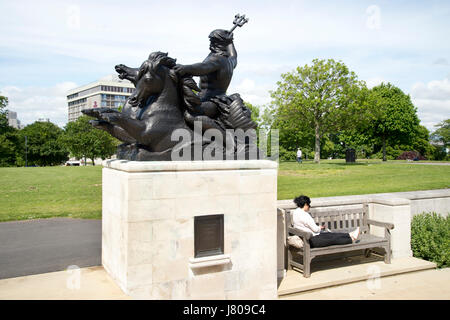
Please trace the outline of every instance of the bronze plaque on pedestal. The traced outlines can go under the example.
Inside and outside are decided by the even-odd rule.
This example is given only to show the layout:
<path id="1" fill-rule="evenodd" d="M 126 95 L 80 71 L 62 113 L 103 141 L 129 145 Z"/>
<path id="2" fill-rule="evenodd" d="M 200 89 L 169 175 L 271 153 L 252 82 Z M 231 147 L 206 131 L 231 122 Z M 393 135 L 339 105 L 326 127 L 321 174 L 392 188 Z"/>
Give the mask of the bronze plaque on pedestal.
<path id="1" fill-rule="evenodd" d="M 195 253 L 194 257 L 196 258 L 214 255 L 219 255 L 224 253 L 224 214 L 216 215 L 200 216 L 194 217 L 194 249 Z"/>

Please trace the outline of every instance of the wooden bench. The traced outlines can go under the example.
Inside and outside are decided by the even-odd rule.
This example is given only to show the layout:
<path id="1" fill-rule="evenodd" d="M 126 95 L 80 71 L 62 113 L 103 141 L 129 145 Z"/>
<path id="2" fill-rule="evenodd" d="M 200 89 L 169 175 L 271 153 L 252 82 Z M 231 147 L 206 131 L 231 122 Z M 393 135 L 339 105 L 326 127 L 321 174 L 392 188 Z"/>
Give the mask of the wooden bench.
<path id="1" fill-rule="evenodd" d="M 324 209 L 320 210 L 314 209 L 310 210 L 311 216 L 318 225 L 324 225 L 333 232 L 349 232 L 359 227 L 361 231 L 359 241 L 351 244 L 343 245 L 336 245 L 311 249 L 309 240 L 313 235 L 292 227 L 292 212 L 296 209 L 295 207 L 282 209 L 278 208 L 285 216 L 286 231 L 286 241 L 288 257 L 288 269 L 297 268 L 303 271 L 304 277 L 310 277 L 310 265 L 313 258 L 323 255 L 359 250 L 363 250 L 367 258 L 370 254 L 372 248 L 380 248 L 384 249 L 384 261 L 389 264 L 391 260 L 391 239 L 390 230 L 394 228 L 394 224 L 375 221 L 368 218 L 368 204 L 363 204 L 362 208 L 352 209 Z M 288 236 L 298 235 L 303 240 L 303 248 L 298 248 L 288 245 Z M 370 234 L 370 225 L 386 228 L 384 237 L 375 236 Z M 302 256 L 303 263 L 294 260 L 292 256 Z"/>

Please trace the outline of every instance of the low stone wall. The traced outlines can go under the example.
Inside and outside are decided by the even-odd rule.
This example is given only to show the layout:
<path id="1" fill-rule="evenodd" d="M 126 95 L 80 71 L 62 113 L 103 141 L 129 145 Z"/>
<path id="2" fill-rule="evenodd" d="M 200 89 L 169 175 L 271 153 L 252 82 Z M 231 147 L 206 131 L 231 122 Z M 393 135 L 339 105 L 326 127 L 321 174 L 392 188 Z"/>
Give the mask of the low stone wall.
<path id="1" fill-rule="evenodd" d="M 395 227 L 391 232 L 392 259 L 412 256 L 410 241 L 411 239 L 411 220 L 414 215 L 426 212 L 435 212 L 446 217 L 450 211 L 450 189 L 434 190 L 360 195 L 332 197 L 314 198 L 311 199 L 311 204 L 315 209 L 326 208 L 333 208 L 348 209 L 360 207 L 365 203 L 369 203 L 369 217 L 374 220 L 385 222 L 393 223 Z M 286 248 L 285 239 L 284 216 L 278 212 L 277 255 L 278 277 L 283 277 L 285 270 L 285 258 Z M 292 200 L 277 200 L 277 207 L 285 209 L 296 207 Z M 372 226 L 371 233 L 382 236 L 384 235 L 384 230 L 378 227 Z"/>
<path id="2" fill-rule="evenodd" d="M 345 196 L 329 197 L 313 198 L 315 208 L 316 207 L 345 206 L 364 203 L 370 198 L 379 199 L 397 199 L 401 198 L 410 200 L 411 216 L 425 212 L 435 212 L 446 217 L 450 211 L 450 189 L 439 189 L 437 190 L 430 190 L 406 192 L 386 193 L 359 195 Z M 278 200 L 277 203 L 278 207 L 288 207 L 293 204 L 292 200 Z"/>

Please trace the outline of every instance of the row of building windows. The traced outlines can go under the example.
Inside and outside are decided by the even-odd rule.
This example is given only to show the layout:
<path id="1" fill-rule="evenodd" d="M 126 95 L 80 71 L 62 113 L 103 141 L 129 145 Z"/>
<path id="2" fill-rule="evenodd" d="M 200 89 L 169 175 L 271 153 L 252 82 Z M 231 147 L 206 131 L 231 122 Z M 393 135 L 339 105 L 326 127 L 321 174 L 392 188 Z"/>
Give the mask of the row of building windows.
<path id="1" fill-rule="evenodd" d="M 134 88 L 119 87 L 113 86 L 107 86 L 101 85 L 103 86 L 98 86 L 88 89 L 79 92 L 71 95 L 68 95 L 67 98 L 69 100 L 73 99 L 79 96 L 84 96 L 89 95 L 96 92 L 103 91 L 127 93 L 132 93 L 134 90 Z"/>
<path id="2" fill-rule="evenodd" d="M 132 93 L 134 90 L 134 88 L 119 87 L 113 86 L 103 86 L 102 84 L 101 89 L 101 91 L 118 92 Z"/>
<path id="3" fill-rule="evenodd" d="M 67 97 L 68 100 L 75 98 L 79 96 L 85 96 L 90 94 L 93 93 L 100 91 L 101 86 L 95 86 L 97 87 L 90 88 L 79 92 L 68 96 Z"/>
<path id="4" fill-rule="evenodd" d="M 128 98 L 126 97 L 128 96 L 118 95 L 102 94 L 101 96 L 102 100 L 119 100 L 124 101 Z"/>
<path id="5" fill-rule="evenodd" d="M 117 108 L 124 105 L 125 103 L 121 101 L 106 101 L 102 100 L 101 105 L 103 107 L 113 107 Z"/>
<path id="6" fill-rule="evenodd" d="M 82 103 L 84 103 L 88 100 L 85 98 L 81 99 L 79 99 L 68 103 L 69 107 L 75 105 Z"/>

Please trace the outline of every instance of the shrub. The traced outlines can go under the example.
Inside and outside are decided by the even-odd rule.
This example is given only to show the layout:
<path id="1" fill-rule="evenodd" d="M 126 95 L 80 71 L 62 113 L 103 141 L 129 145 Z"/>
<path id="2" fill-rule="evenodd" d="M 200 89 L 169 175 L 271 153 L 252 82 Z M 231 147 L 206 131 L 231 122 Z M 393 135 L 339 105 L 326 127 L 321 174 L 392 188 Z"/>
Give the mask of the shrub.
<path id="1" fill-rule="evenodd" d="M 416 158 L 418 158 L 420 160 L 426 160 L 426 158 L 419 154 L 421 153 L 414 151 L 406 151 L 397 157 L 397 160 L 413 160 Z"/>
<path id="2" fill-rule="evenodd" d="M 279 157 L 281 161 L 295 161 L 296 159 L 296 151 L 294 151 L 288 150 L 281 146 L 279 148 Z"/>
<path id="3" fill-rule="evenodd" d="M 382 152 L 380 151 L 381 152 L 374 153 L 369 156 L 370 159 L 382 159 Z"/>
<path id="4" fill-rule="evenodd" d="M 435 213 L 422 213 L 424 214 L 415 215 L 411 222 L 411 247 L 413 252 L 413 256 L 419 258 L 430 261 L 435 262 L 439 268 L 450 266 L 450 216 L 443 217 Z"/>

